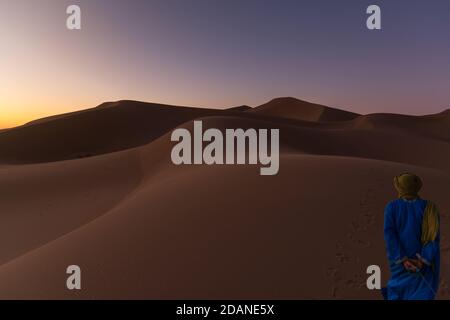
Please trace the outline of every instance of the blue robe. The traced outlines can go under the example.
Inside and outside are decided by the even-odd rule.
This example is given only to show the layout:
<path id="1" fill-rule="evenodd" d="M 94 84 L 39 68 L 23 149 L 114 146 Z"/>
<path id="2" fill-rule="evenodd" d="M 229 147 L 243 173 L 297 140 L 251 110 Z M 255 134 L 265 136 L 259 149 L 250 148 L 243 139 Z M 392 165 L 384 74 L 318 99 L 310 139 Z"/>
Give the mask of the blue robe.
<path id="1" fill-rule="evenodd" d="M 386 244 L 391 277 L 384 292 L 385 298 L 391 300 L 427 300 L 434 299 L 439 286 L 440 256 L 439 233 L 435 241 L 422 246 L 421 240 L 422 220 L 427 201 L 420 199 L 410 200 L 399 199 L 391 202 L 385 207 L 384 228 L 384 236 Z M 407 271 L 403 266 L 402 261 L 405 257 L 413 259 L 417 259 L 417 254 L 419 254 L 430 264 L 424 266 L 421 271 L 415 273 Z"/>

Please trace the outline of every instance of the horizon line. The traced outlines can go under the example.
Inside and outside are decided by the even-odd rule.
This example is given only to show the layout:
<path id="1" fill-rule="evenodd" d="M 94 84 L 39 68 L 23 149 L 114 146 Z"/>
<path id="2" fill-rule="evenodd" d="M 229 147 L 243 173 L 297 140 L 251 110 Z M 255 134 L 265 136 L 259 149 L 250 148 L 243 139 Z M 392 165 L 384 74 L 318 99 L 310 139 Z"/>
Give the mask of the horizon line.
<path id="1" fill-rule="evenodd" d="M 283 96 L 271 99 L 264 103 L 254 106 L 250 106 L 246 104 L 230 106 L 228 107 L 216 108 L 204 106 L 181 105 L 162 102 L 156 102 L 128 99 L 121 99 L 113 101 L 106 101 L 92 107 L 89 107 L 67 112 L 51 114 L 45 116 L 34 118 L 23 123 L 9 127 L 0 127 L 0 132 L 29 125 L 41 120 L 49 119 L 56 117 L 65 116 L 82 112 L 93 110 L 108 104 L 113 104 L 129 102 L 140 103 L 152 105 L 157 105 L 171 107 L 185 108 L 204 109 L 225 110 L 237 107 L 241 107 L 245 106 L 253 109 L 277 100 L 286 99 L 298 101 L 327 108 L 338 110 L 340 111 L 353 113 L 359 116 L 364 116 L 380 114 L 408 116 L 413 117 L 420 117 L 436 115 L 444 113 L 450 110 L 450 108 L 444 108 L 441 112 L 422 114 L 411 114 L 391 112 L 375 112 L 362 114 L 339 106 L 332 106 L 298 98 L 291 96 Z"/>

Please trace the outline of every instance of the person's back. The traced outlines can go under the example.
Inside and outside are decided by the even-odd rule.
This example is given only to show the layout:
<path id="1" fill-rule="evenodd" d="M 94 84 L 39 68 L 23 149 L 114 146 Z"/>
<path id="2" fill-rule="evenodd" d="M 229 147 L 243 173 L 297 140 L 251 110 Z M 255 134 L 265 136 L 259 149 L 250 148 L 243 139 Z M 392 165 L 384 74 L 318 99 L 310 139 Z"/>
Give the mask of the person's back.
<path id="1" fill-rule="evenodd" d="M 420 178 L 412 174 L 403 174 L 394 178 L 394 184 L 399 194 L 399 199 L 390 202 L 385 209 L 384 233 L 391 274 L 391 278 L 388 283 L 388 287 L 384 291 L 385 298 L 392 300 L 405 299 L 433 299 L 437 292 L 439 281 L 439 266 L 440 262 L 439 251 L 439 218 L 436 206 L 432 202 L 421 199 L 417 194 L 422 185 Z"/>

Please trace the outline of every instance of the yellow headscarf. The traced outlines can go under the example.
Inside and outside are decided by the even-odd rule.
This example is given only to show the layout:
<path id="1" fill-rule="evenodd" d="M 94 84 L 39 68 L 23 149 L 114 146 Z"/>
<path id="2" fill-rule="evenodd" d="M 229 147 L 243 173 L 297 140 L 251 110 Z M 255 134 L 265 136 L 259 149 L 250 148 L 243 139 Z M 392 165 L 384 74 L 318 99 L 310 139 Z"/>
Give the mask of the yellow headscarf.
<path id="1" fill-rule="evenodd" d="M 424 245 L 435 240 L 439 231 L 439 213 L 436 205 L 432 202 L 428 201 L 424 212 L 422 224 L 422 230 L 421 241 L 423 245 Z M 409 173 L 404 173 L 394 178 L 394 185 L 398 193 L 399 197 L 404 199 L 411 200 L 415 199 L 419 197 L 418 193 L 422 186 L 422 180 L 417 175 Z"/>
<path id="2" fill-rule="evenodd" d="M 395 177 L 394 178 L 394 185 L 397 191 L 400 198 L 404 198 L 410 200 L 418 198 L 418 193 L 422 186 L 422 181 L 417 175 L 409 173 L 404 173 L 400 175 Z"/>
<path id="3" fill-rule="evenodd" d="M 423 218 L 422 227 L 422 232 L 421 241 L 424 246 L 430 242 L 435 240 L 439 231 L 439 213 L 436 205 L 429 200 L 425 209 Z"/>

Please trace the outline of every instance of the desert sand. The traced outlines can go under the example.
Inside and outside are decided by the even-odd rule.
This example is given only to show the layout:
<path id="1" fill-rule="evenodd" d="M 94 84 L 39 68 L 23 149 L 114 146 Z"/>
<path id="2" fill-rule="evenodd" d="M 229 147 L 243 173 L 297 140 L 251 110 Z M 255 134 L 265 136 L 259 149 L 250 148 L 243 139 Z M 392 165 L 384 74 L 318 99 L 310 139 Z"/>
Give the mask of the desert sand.
<path id="1" fill-rule="evenodd" d="M 393 175 L 410 170 L 421 176 L 424 182 L 422 197 L 437 202 L 441 212 L 442 271 L 439 299 L 450 299 L 450 213 L 450 112 L 423 116 L 384 114 L 361 115 L 291 98 L 278 98 L 254 109 L 244 106 L 221 110 L 171 106 L 131 101 L 110 102 L 93 109 L 38 120 L 0 133 L 0 299 L 381 299 L 380 291 L 366 289 L 366 266 L 376 264 L 381 267 L 383 285 L 389 277 L 383 237 L 383 210 L 386 203 L 396 197 L 392 184 Z M 174 166 L 170 159 L 170 132 L 177 127 L 192 128 L 193 119 L 201 119 L 205 127 L 226 128 L 280 128 L 280 172 L 274 176 L 259 176 L 257 166 Z M 77 264 L 82 268 L 82 291 L 66 290 L 66 266 Z"/>

